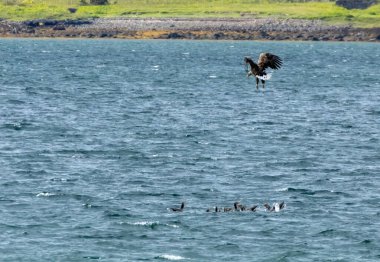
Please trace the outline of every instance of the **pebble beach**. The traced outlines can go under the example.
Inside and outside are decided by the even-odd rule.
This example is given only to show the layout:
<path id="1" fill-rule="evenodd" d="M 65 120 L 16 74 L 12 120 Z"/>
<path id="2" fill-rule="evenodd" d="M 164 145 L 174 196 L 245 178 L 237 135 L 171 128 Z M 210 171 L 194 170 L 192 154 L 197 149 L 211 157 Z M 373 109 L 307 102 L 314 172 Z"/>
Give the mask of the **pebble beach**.
<path id="1" fill-rule="evenodd" d="M 320 20 L 279 19 L 273 18 L 240 18 L 236 19 L 226 18 L 203 18 L 199 19 L 187 18 L 101 18 L 97 19 L 75 20 L 48 20 L 44 19 L 16 22 L 4 20 L 0 21 L 0 37 L 49 37 L 72 38 L 110 38 L 133 39 L 172 39 L 239 40 L 289 40 L 312 41 L 369 41 L 376 42 L 380 41 L 380 28 L 355 28 L 348 25 L 339 26 L 329 25 Z"/>

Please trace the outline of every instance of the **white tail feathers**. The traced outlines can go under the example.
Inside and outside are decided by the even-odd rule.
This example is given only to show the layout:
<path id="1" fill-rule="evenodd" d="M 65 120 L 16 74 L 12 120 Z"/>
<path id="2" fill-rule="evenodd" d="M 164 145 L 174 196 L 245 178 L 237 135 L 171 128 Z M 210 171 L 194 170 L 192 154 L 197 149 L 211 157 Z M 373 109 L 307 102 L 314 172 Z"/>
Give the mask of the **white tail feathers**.
<path id="1" fill-rule="evenodd" d="M 269 80 L 271 78 L 272 74 L 271 73 L 261 76 L 256 76 L 256 78 L 263 80 Z"/>

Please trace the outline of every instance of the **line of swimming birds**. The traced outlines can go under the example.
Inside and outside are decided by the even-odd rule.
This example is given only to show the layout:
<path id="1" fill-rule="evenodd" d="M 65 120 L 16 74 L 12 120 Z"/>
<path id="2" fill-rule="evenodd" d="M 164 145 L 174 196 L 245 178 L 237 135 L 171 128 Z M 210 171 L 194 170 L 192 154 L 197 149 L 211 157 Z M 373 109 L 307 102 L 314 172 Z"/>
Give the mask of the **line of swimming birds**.
<path id="1" fill-rule="evenodd" d="M 235 202 L 233 207 L 228 207 L 218 208 L 217 206 L 212 208 L 208 208 L 205 212 L 231 212 L 250 211 L 254 212 L 258 210 L 259 206 L 255 205 L 251 207 L 247 207 L 243 205 L 239 202 Z M 286 207 L 286 205 L 284 201 L 280 202 L 282 203 L 274 203 L 273 206 L 272 206 L 267 203 L 266 203 L 262 206 L 264 207 L 266 211 L 273 212 L 278 212 Z M 184 210 L 185 206 L 185 202 L 182 202 L 180 207 L 178 208 L 174 207 L 169 209 L 172 211 L 175 212 L 181 212 Z"/>

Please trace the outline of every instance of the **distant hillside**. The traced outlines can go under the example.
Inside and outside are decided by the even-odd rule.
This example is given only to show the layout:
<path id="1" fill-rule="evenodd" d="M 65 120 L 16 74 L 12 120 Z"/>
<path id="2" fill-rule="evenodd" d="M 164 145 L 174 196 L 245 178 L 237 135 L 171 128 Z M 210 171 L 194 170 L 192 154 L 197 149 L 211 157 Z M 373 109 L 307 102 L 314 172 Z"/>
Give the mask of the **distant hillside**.
<path id="1" fill-rule="evenodd" d="M 380 7 L 379 0 L 338 0 L 341 6 L 336 5 L 334 1 L 280 0 L 106 0 L 12 0 L 0 0 L 0 19 L 16 20 L 49 19 L 68 19 L 91 18 L 122 17 L 139 17 L 143 18 L 152 17 L 157 17 L 161 18 L 170 17 L 186 17 L 201 18 L 212 17 L 235 18 L 264 18 L 271 17 L 287 19 L 287 18 L 298 19 L 315 19 L 322 20 L 330 24 L 338 24 L 351 25 L 357 27 L 379 27 L 380 23 Z M 356 6 L 349 5 L 353 2 L 370 6 L 365 9 L 347 9 L 342 6 L 348 5 L 349 8 Z"/>

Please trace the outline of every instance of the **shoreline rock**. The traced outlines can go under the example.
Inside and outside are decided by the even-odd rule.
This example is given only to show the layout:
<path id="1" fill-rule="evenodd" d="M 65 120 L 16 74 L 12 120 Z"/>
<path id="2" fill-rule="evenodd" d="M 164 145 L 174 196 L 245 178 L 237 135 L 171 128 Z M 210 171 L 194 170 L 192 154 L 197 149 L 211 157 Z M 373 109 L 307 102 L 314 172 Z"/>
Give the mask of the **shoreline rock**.
<path id="1" fill-rule="evenodd" d="M 78 38 L 110 38 L 133 39 L 186 39 L 209 40 L 273 40 L 278 41 L 282 40 L 311 41 L 363 41 L 380 42 L 380 28 L 354 28 L 350 26 L 337 26 L 327 25 L 318 20 L 277 19 L 273 18 L 242 18 L 238 19 L 228 18 L 205 18 L 201 19 L 179 18 L 111 18 L 107 19 L 63 20 L 49 20 L 45 19 L 17 22 L 4 20 L 0 21 L 0 37 L 55 37 Z"/>

